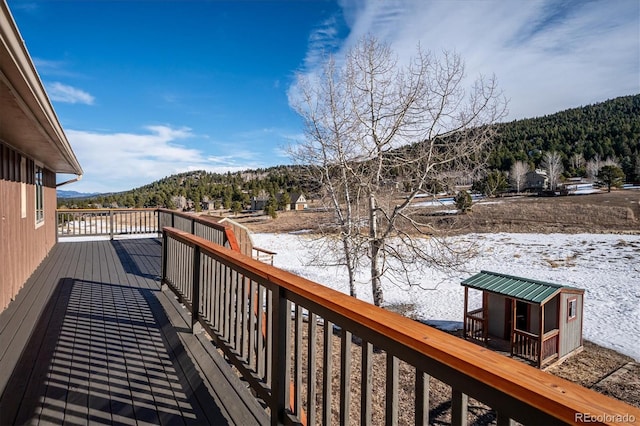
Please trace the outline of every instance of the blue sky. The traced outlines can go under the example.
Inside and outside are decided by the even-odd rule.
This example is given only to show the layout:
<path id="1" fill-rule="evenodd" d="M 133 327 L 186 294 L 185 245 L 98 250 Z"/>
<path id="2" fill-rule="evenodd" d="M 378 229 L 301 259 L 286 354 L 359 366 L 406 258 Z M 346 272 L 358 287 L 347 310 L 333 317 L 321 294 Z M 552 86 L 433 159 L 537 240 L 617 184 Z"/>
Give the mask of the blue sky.
<path id="1" fill-rule="evenodd" d="M 287 101 L 297 73 L 313 73 L 325 51 L 339 56 L 368 32 L 391 44 L 402 62 L 414 54 L 417 43 L 432 51 L 455 50 L 463 56 L 469 77 L 494 74 L 510 103 L 508 120 L 539 116 L 624 95 L 640 93 L 640 3 L 636 0 L 569 1 L 547 0 L 468 0 L 462 1 L 394 0 L 205 1 L 7 0 L 11 10 L 68 137 L 86 174 L 81 181 L 61 188 L 85 192 L 124 191 L 181 171 L 201 169 L 222 172 L 292 163 L 284 148 L 302 138 L 301 122 Z"/>

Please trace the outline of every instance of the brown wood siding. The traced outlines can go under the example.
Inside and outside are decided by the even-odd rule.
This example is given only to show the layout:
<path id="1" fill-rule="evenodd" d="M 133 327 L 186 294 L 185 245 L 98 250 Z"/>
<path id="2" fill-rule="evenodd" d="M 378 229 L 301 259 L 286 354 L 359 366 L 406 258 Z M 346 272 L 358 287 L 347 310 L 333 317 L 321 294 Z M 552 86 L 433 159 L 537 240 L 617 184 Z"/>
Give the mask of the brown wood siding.
<path id="1" fill-rule="evenodd" d="M 43 189 L 44 207 L 44 223 L 36 228 L 35 213 L 35 186 L 30 183 L 26 183 L 26 218 L 21 217 L 21 183 L 14 178 L 19 177 L 21 156 L 3 145 L 2 149 L 3 155 L 1 163 L 3 164 L 2 177 L 0 181 L 0 313 L 4 310 L 22 287 L 28 278 L 46 256 L 55 243 L 55 214 L 56 204 L 55 173 L 45 170 L 44 175 L 45 185 Z M 33 181 L 34 164 L 32 160 L 27 160 L 27 174 L 21 180 Z M 13 152 L 6 157 L 4 153 Z"/>
<path id="2" fill-rule="evenodd" d="M 583 294 L 567 293 L 563 292 L 560 296 L 560 316 L 559 320 L 560 324 L 559 357 L 561 358 L 578 348 L 582 345 L 582 332 L 583 310 Z M 577 299 L 577 305 L 576 318 L 572 320 L 568 320 L 568 300 L 573 298 Z"/>

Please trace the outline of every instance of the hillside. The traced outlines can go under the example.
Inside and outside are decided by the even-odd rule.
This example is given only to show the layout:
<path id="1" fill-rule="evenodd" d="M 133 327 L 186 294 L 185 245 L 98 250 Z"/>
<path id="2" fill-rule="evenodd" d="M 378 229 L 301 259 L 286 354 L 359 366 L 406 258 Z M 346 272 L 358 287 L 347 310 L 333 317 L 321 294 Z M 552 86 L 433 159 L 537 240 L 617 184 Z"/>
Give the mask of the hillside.
<path id="1" fill-rule="evenodd" d="M 581 153 L 586 161 L 598 156 L 603 159 L 616 156 L 629 182 L 640 182 L 640 95 L 622 97 L 596 104 L 571 109 L 546 116 L 498 124 L 498 136 L 488 155 L 490 168 L 507 171 L 515 161 L 525 161 L 532 167 L 539 167 L 544 151 L 557 150 L 563 155 L 564 167 L 568 174 L 575 175 L 583 174 L 585 170 L 576 170 L 571 164 L 571 156 Z M 316 193 L 317 183 L 307 178 L 303 166 L 277 166 L 268 168 L 221 174 L 198 171 L 173 175 L 147 185 L 121 193 L 60 200 L 59 205 L 83 207 L 92 204 L 125 207 L 176 207 L 176 197 L 193 200 L 196 211 L 203 201 L 214 201 L 217 207 L 240 210 L 250 202 L 251 197 L 262 194 L 289 193 L 300 191 L 312 196 Z"/>

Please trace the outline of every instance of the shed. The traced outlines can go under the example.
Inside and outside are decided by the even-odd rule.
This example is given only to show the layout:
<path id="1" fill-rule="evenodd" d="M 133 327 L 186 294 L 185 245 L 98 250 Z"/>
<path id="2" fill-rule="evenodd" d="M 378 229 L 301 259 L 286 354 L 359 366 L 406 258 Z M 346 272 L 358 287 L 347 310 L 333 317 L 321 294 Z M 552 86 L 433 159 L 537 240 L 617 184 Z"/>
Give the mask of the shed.
<path id="1" fill-rule="evenodd" d="M 488 345 L 492 341 L 508 341 L 511 355 L 526 359 L 539 367 L 561 360 L 583 349 L 583 310 L 584 290 L 578 288 L 487 271 L 482 271 L 460 283 L 465 287 L 464 312 L 464 338 Z M 469 311 L 469 289 L 482 291 L 482 300 L 480 308 Z"/>

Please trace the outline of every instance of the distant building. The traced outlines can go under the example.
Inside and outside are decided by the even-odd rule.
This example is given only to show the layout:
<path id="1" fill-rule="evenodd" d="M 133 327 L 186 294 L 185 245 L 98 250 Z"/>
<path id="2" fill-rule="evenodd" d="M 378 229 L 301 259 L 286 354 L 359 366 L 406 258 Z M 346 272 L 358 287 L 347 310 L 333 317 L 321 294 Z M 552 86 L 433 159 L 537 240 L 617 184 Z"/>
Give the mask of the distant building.
<path id="1" fill-rule="evenodd" d="M 538 169 L 531 171 L 527 172 L 525 176 L 525 183 L 524 187 L 525 191 L 538 191 L 546 189 L 548 184 L 548 179 L 546 171 Z"/>
<path id="2" fill-rule="evenodd" d="M 303 210 L 307 208 L 308 206 L 306 198 L 302 193 L 292 193 L 291 196 L 291 209 L 295 211 Z"/>
<path id="3" fill-rule="evenodd" d="M 306 209 L 308 206 L 307 201 L 305 197 L 302 193 L 290 193 L 290 201 L 291 202 L 281 208 L 285 211 L 293 210 L 298 211 Z M 254 196 L 251 200 L 251 210 L 254 211 L 264 210 L 271 197 L 270 195 L 263 191 L 258 196 Z M 278 193 L 276 196 L 276 201 L 277 205 L 281 205 L 280 201 L 284 194 L 285 193 Z"/>
<path id="4" fill-rule="evenodd" d="M 264 210 L 270 198 L 270 195 L 266 194 L 267 195 L 262 194 L 257 196 L 252 197 L 251 202 L 251 210 L 254 211 Z"/>

